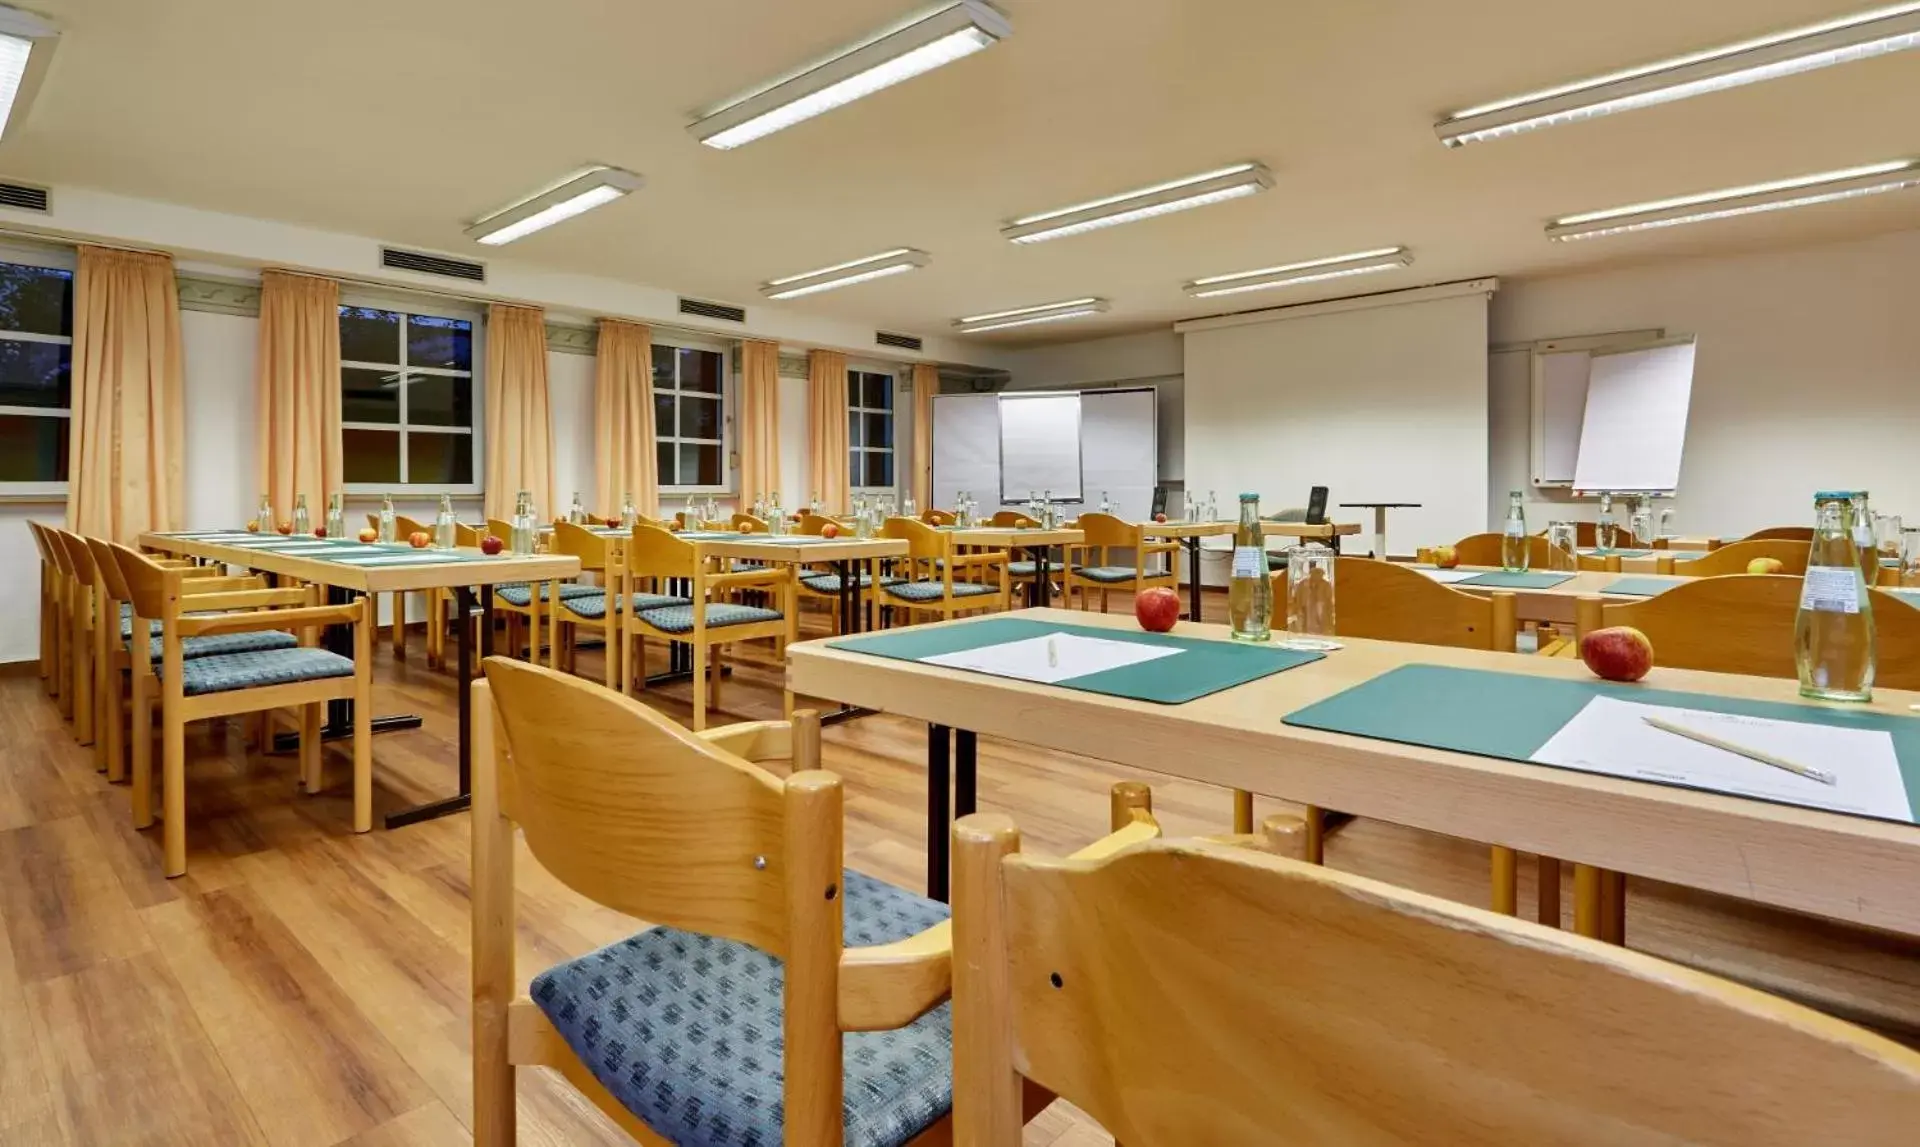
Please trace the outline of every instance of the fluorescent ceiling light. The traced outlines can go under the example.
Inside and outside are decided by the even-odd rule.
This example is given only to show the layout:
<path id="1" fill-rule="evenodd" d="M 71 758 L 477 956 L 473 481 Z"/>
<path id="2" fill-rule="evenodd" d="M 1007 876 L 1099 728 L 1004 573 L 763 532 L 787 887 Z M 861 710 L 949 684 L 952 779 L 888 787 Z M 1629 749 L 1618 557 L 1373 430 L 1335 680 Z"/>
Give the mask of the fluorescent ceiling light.
<path id="1" fill-rule="evenodd" d="M 1090 297 L 1060 302 L 1019 308 L 956 319 L 953 324 L 958 333 L 971 334 L 1022 326 L 1066 320 L 1103 312 L 1110 310 L 1110 303 L 1104 299 Z"/>
<path id="2" fill-rule="evenodd" d="M 497 246 L 511 242 L 629 194 L 643 185 L 642 177 L 631 172 L 602 166 L 570 178 L 535 196 L 486 218 L 466 229 L 464 234 L 482 244 Z"/>
<path id="3" fill-rule="evenodd" d="M 903 248 L 813 271 L 770 281 L 761 287 L 762 294 L 771 299 L 787 299 L 834 289 L 914 270 L 927 265 L 931 259 L 925 252 Z"/>
<path id="4" fill-rule="evenodd" d="M 11 130 L 24 115 L 45 72 L 59 33 L 52 25 L 32 14 L 0 5 L 0 136 Z"/>
<path id="5" fill-rule="evenodd" d="M 1456 112 L 1435 126 L 1441 141 L 1451 147 L 1573 121 L 1641 108 L 1920 46 L 1920 3 L 1903 3 L 1592 78 Z"/>
<path id="6" fill-rule="evenodd" d="M 1191 297 L 1204 298 L 1271 289 L 1404 268 L 1414 261 L 1404 247 L 1392 247 L 1301 262 L 1257 270 L 1197 279 L 1185 285 L 1184 289 Z"/>
<path id="7" fill-rule="evenodd" d="M 1000 234 L 1014 243 L 1034 243 L 1256 194 L 1273 186 L 1272 175 L 1263 164 L 1248 162 L 1012 221 Z"/>
<path id="8" fill-rule="evenodd" d="M 1817 204 L 1920 186 L 1920 160 L 1902 160 L 1561 217 L 1552 221 L 1546 229 L 1547 238 L 1557 241 L 1572 241 Z"/>
<path id="9" fill-rule="evenodd" d="M 941 7 L 698 119 L 688 129 L 702 144 L 722 150 L 738 147 L 985 49 L 1012 33 L 1007 17 L 981 0 L 961 0 Z"/>

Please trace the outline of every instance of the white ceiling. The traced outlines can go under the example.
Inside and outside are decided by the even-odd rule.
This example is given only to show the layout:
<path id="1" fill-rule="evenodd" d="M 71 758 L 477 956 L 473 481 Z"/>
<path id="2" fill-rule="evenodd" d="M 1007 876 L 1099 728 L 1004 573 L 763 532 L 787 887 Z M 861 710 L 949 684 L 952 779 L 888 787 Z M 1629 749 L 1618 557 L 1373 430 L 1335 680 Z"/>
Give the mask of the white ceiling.
<path id="1" fill-rule="evenodd" d="M 941 335 L 956 316 L 1093 294 L 1114 300 L 1100 318 L 981 337 L 1005 343 L 1086 338 L 1200 315 L 1485 275 L 1528 276 L 1652 258 L 1808 242 L 1920 227 L 1920 191 L 1573 245 L 1548 244 L 1540 230 L 1550 216 L 1920 153 L 1920 50 L 1450 152 L 1431 133 L 1441 113 L 1541 86 L 1870 7 L 1874 0 L 1468 0 L 1004 0 L 1014 35 L 986 52 L 728 154 L 701 147 L 683 129 L 692 113 L 897 20 L 913 0 L 26 0 L 66 30 L 29 122 L 0 145 L 0 175 L 306 224 L 483 258 L 462 227 L 590 161 L 644 173 L 645 191 L 509 247 L 511 258 L 760 307 L 760 282 L 903 245 L 932 253 L 930 269 L 775 306 L 912 333 Z M 1246 200 L 1029 247 L 999 239 L 1002 221 L 1245 159 L 1270 165 L 1276 188 Z M 1408 271 L 1208 302 L 1185 298 L 1184 280 L 1399 243 L 1417 258 Z"/>

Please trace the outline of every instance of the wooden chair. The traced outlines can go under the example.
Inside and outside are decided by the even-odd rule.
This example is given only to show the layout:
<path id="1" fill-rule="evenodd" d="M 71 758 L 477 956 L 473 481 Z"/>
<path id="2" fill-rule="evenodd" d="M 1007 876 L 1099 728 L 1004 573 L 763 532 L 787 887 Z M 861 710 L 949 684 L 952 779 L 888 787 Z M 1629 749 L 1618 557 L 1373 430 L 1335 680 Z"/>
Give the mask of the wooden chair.
<path id="1" fill-rule="evenodd" d="M 735 512 L 729 520 L 729 524 L 732 529 L 740 533 L 763 534 L 769 532 L 768 524 L 763 518 L 745 513 Z"/>
<path id="2" fill-rule="evenodd" d="M 919 520 L 928 525 L 939 527 L 944 526 L 952 526 L 956 524 L 957 518 L 955 512 L 933 508 L 929 508 L 920 513 Z"/>
<path id="3" fill-rule="evenodd" d="M 555 636 L 549 666 L 572 673 L 577 635 L 580 625 L 597 624 L 601 631 L 605 654 L 604 683 L 609 688 L 617 688 L 628 672 L 622 661 L 627 646 L 620 636 L 620 620 L 627 611 L 691 605 L 689 597 L 632 591 L 625 563 L 623 541 L 615 542 L 591 530 L 561 522 L 554 527 L 553 552 L 579 557 L 583 572 L 593 572 L 599 580 L 598 586 L 562 586 L 559 607 L 553 617 Z M 640 647 L 644 657 L 644 638 Z"/>
<path id="4" fill-rule="evenodd" d="M 61 652 L 62 640 L 62 617 L 61 594 L 63 577 L 53 555 L 47 527 L 29 519 L 27 524 L 40 558 L 39 581 L 39 654 L 38 671 L 44 689 L 50 697 L 58 697 L 62 676 Z"/>
<path id="5" fill-rule="evenodd" d="M 844 528 L 831 518 L 817 514 L 809 510 L 801 513 L 794 532 L 812 536 L 821 536 L 828 525 L 834 525 L 837 531 L 845 532 Z"/>
<path id="6" fill-rule="evenodd" d="M 1580 548 L 1597 548 L 1599 543 L 1597 522 L 1583 520 L 1575 522 L 1576 538 L 1576 546 Z M 1631 534 L 1624 523 L 1616 524 L 1615 549 L 1641 549 L 1656 548 L 1657 542 L 1652 541 L 1642 541 Z M 1538 536 L 1546 537 L 1543 530 Z"/>
<path id="7" fill-rule="evenodd" d="M 1497 533 L 1481 533 L 1463 538 L 1453 545 L 1460 565 L 1501 567 L 1503 563 L 1504 535 Z M 1551 561 L 1550 548 L 1544 536 L 1535 535 L 1528 537 L 1529 557 L 1529 568 L 1535 570 L 1548 570 Z M 1431 548 L 1420 551 L 1423 561 L 1431 561 Z"/>
<path id="8" fill-rule="evenodd" d="M 62 579 L 61 608 L 57 623 L 60 630 L 62 679 L 60 697 L 62 716 L 70 722 L 73 735 L 82 746 L 93 743 L 93 641 L 95 596 L 92 578 L 87 575 L 85 545 L 65 530 L 50 526 L 48 532 L 57 571 Z"/>
<path id="9" fill-rule="evenodd" d="M 907 578 L 881 587 L 886 600 L 909 613 L 923 611 L 950 618 L 969 611 L 1005 611 L 1010 607 L 1011 579 L 1007 572 L 1008 554 L 1005 549 L 957 555 L 950 535 L 917 519 L 895 516 L 883 523 L 880 537 L 906 540 L 910 546 L 906 561 Z M 997 584 L 955 579 L 956 569 L 971 575 L 993 578 Z"/>
<path id="10" fill-rule="evenodd" d="M 1810 545 L 1814 535 L 1814 528 L 1809 526 L 1778 526 L 1759 530 L 1749 534 L 1742 541 L 1772 540 L 1795 541 Z"/>
<path id="11" fill-rule="evenodd" d="M 473 697 L 473 1133 L 477 1147 L 508 1147 L 516 1141 L 516 1068 L 549 1066 L 642 1144 L 786 1144 L 792 1147 L 950 1143 L 947 993 L 950 962 L 946 907 L 843 868 L 843 799 L 840 778 L 819 770 L 819 723 L 813 712 L 695 734 L 630 698 L 533 665 L 490 657 Z M 594 953 L 546 969 L 519 995 L 514 872 L 517 827 L 545 872 L 605 907 L 660 925 Z M 791 758 L 793 772 L 782 781 L 755 762 Z"/>
<path id="12" fill-rule="evenodd" d="M 1841 1021 L 1655 958 L 1347 874 L 1206 841 L 1149 841 L 1101 858 L 1060 861 L 1022 855 L 1018 828 L 1005 816 L 981 813 L 955 825 L 953 926 L 954 1142 L 976 1147 L 1016 1147 L 1021 1141 L 1023 1083 L 1037 1083 L 1082 1108 L 1127 1147 L 1273 1143 L 1335 1145 L 1513 1144 L 1597 1147 L 1645 1143 L 1794 1147 L 1810 1143 L 1890 1147 L 1909 1142 L 1920 1116 L 1920 1054 Z"/>
<path id="13" fill-rule="evenodd" d="M 656 579 L 663 585 L 679 579 L 689 586 L 688 603 L 624 612 L 621 639 L 631 646 L 619 654 L 622 667 L 621 691 L 645 686 L 644 640 L 649 637 L 690 645 L 693 659 L 693 729 L 705 730 L 708 707 L 720 707 L 724 645 L 768 637 L 783 646 L 794 639 L 797 619 L 793 569 L 788 565 L 724 573 L 713 572 L 698 543 L 685 540 L 663 528 L 640 525 L 627 544 L 626 566 L 629 579 Z M 767 592 L 779 608 L 764 608 L 721 601 L 718 596 L 740 588 Z M 792 693 L 783 694 L 784 712 L 792 713 Z"/>
<path id="14" fill-rule="evenodd" d="M 344 605 L 318 605 L 318 590 L 308 587 L 305 608 L 261 609 L 280 600 L 275 591 L 185 596 L 180 571 L 163 569 L 130 548 L 113 543 L 111 550 L 133 605 L 132 650 L 143 655 L 151 648 L 151 621 L 160 621 L 162 652 L 158 677 L 151 656 L 133 656 L 133 811 L 139 828 L 151 823 L 151 710 L 157 696 L 161 711 L 163 840 L 164 871 L 169 878 L 186 872 L 185 727 L 190 721 L 297 706 L 301 708 L 300 775 L 308 794 L 322 789 L 320 727 L 324 702 L 346 698 L 355 702 L 353 742 L 353 831 L 364 832 L 371 828 L 372 609 L 365 597 Z M 300 647 L 186 659 L 183 645 L 188 638 L 289 629 L 301 630 Z M 318 626 L 351 625 L 356 653 L 352 660 L 315 647 Z M 234 611 L 207 616 L 183 616 L 183 604 Z"/>
<path id="15" fill-rule="evenodd" d="M 1107 612 L 1109 590 L 1120 587 L 1136 594 L 1157 585 L 1177 589 L 1176 557 L 1182 546 L 1176 541 L 1155 541 L 1146 537 L 1142 527 L 1107 514 L 1087 511 L 1078 518 L 1078 527 L 1085 535 L 1083 543 L 1068 547 L 1063 589 L 1068 609 L 1078 588 L 1082 609 L 1087 608 L 1089 591 L 1099 591 L 1101 612 Z M 1130 549 L 1133 554 L 1132 565 L 1112 565 L 1114 549 Z M 1152 570 L 1154 555 L 1167 555 L 1164 570 Z"/>
<path id="16" fill-rule="evenodd" d="M 1698 559 L 1689 561 L 1677 561 L 1664 554 L 1657 558 L 1657 572 L 1692 577 L 1711 577 L 1729 574 L 1745 574 L 1750 561 L 1770 557 L 1783 563 L 1781 573 L 1798 576 L 1805 573 L 1810 550 L 1810 542 L 1789 539 L 1768 539 L 1728 543 Z"/>

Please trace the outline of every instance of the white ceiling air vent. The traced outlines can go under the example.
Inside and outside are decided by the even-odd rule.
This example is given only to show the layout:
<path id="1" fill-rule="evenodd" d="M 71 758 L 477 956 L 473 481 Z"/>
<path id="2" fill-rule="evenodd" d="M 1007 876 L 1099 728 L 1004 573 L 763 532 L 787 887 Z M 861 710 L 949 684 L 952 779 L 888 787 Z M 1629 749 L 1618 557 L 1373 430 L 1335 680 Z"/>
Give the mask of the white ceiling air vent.
<path id="1" fill-rule="evenodd" d="M 679 302 L 679 313 L 743 324 L 746 318 L 746 310 L 742 307 L 680 297 Z"/>
<path id="2" fill-rule="evenodd" d="M 909 351 L 918 352 L 923 349 L 923 341 L 920 337 L 881 331 L 876 333 L 876 344 L 882 346 Z"/>
<path id="3" fill-rule="evenodd" d="M 46 213 L 50 211 L 49 190 L 43 187 L 0 181 L 0 207 Z"/>

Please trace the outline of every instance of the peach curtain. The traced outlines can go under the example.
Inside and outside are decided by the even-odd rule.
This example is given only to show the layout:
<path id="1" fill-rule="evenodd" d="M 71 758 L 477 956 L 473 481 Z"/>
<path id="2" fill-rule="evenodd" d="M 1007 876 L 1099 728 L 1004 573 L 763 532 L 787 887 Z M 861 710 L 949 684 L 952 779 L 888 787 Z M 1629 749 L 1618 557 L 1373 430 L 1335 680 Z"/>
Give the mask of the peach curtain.
<path id="1" fill-rule="evenodd" d="M 638 510 L 649 517 L 658 515 L 658 471 L 654 401 L 652 387 L 652 350 L 650 326 L 603 318 L 599 324 L 595 380 L 595 462 L 597 513 L 619 513 L 624 497 L 630 493 Z"/>
<path id="2" fill-rule="evenodd" d="M 779 437 L 778 344 L 770 341 L 748 340 L 743 344 L 742 367 L 741 470 L 741 507 L 750 507 L 758 498 L 781 493 L 781 466 Z"/>
<path id="3" fill-rule="evenodd" d="M 297 495 L 305 495 L 314 514 L 319 515 L 328 495 L 340 489 L 343 480 L 342 399 L 339 329 L 339 286 L 332 280 L 277 271 L 263 272 L 256 368 L 259 487 L 271 498 L 277 521 L 289 518 Z"/>
<path id="4" fill-rule="evenodd" d="M 939 389 L 939 372 L 936 364 L 915 364 L 912 376 L 913 404 L 913 439 L 912 448 L 913 470 L 910 488 L 917 505 L 923 510 L 932 508 L 932 474 L 933 452 L 932 444 L 933 400 Z"/>
<path id="5" fill-rule="evenodd" d="M 537 515 L 549 520 L 563 510 L 556 502 L 547 370 L 544 313 L 541 309 L 494 304 L 489 307 L 486 356 L 486 458 L 485 513 L 490 518 L 510 518 L 518 491 L 530 490 Z"/>
<path id="6" fill-rule="evenodd" d="M 83 246 L 79 246 L 74 298 L 68 525 L 73 532 L 130 543 L 145 531 L 176 529 L 183 518 L 184 368 L 176 281 L 172 259 L 166 255 Z"/>
<path id="7" fill-rule="evenodd" d="M 849 482 L 848 370 L 846 355 L 836 352 L 813 350 L 809 356 L 809 475 L 812 490 L 820 495 L 825 506 L 813 508 L 824 513 L 844 513 L 852 503 Z"/>

